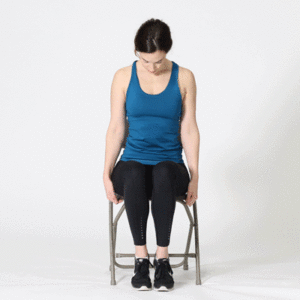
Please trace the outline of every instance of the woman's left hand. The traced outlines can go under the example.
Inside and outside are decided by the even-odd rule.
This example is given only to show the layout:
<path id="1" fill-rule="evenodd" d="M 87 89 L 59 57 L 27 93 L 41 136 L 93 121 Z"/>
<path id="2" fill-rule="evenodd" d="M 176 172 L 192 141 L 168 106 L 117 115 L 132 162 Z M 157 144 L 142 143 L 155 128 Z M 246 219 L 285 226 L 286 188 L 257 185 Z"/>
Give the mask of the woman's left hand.
<path id="1" fill-rule="evenodd" d="M 191 179 L 190 184 L 189 182 L 188 188 L 186 200 L 185 200 L 187 205 L 192 206 L 194 203 L 198 198 L 198 180 L 195 180 Z"/>

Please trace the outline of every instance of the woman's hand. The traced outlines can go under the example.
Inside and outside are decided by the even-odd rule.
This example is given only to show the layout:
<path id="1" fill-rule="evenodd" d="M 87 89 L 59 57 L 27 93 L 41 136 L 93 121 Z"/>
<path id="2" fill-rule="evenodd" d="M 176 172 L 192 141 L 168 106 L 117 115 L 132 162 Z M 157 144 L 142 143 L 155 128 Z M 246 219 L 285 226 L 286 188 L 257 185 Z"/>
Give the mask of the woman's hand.
<path id="1" fill-rule="evenodd" d="M 111 180 L 112 179 L 107 178 L 105 180 L 104 178 L 104 183 L 106 194 L 107 199 L 108 199 L 112 202 L 116 204 L 123 202 L 123 199 L 120 199 L 118 200 L 115 194 L 113 184 Z"/>
<path id="2" fill-rule="evenodd" d="M 196 179 L 191 179 L 191 180 L 188 186 L 188 190 L 186 200 L 185 200 L 187 205 L 192 206 L 194 203 L 198 198 L 198 180 Z"/>

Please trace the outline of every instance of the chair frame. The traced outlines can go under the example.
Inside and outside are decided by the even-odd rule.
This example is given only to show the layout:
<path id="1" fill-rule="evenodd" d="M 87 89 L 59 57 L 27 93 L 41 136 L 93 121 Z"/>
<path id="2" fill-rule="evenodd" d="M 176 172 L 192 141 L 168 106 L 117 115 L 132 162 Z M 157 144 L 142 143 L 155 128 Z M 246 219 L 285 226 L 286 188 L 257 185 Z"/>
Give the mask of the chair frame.
<path id="1" fill-rule="evenodd" d="M 176 198 L 176 202 L 182 204 L 187 214 L 188 218 L 190 222 L 188 235 L 186 247 L 184 253 L 169 253 L 169 257 L 183 257 L 183 259 L 180 263 L 176 264 L 171 264 L 171 268 L 176 268 L 182 266 L 184 270 L 188 270 L 188 258 L 195 258 L 196 262 L 196 285 L 201 285 L 200 264 L 200 257 L 199 240 L 197 208 L 197 201 L 194 202 L 193 207 L 193 217 L 188 206 L 185 201 L 187 194 L 183 195 Z M 117 229 L 118 221 L 123 213 L 125 209 L 125 204 L 124 202 L 114 219 L 113 206 L 113 202 L 109 201 L 109 225 L 110 247 L 110 264 L 109 269 L 111 273 L 111 285 L 116 285 L 115 274 L 115 266 L 126 269 L 129 268 L 134 268 L 134 265 L 121 264 L 116 261 L 116 258 L 127 257 L 134 257 L 136 253 L 116 253 L 116 247 Z M 122 144 L 122 148 L 125 148 L 127 137 L 129 133 L 129 126 L 128 121 L 126 116 L 125 134 L 124 139 Z M 195 246 L 195 252 L 193 253 L 190 252 L 191 239 L 193 230 L 194 228 Z M 117 199 L 124 199 L 121 195 L 116 194 Z M 150 257 L 154 257 L 156 253 L 152 254 L 148 253 Z M 151 201 L 151 197 L 147 200 Z"/>

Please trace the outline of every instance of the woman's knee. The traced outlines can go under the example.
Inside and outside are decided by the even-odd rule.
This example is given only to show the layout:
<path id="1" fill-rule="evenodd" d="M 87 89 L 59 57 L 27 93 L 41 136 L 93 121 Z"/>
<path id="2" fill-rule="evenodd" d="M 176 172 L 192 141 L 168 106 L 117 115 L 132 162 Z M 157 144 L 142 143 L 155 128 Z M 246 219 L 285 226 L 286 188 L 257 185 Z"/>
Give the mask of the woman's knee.
<path id="1" fill-rule="evenodd" d="M 161 162 L 160 162 L 154 166 L 152 172 L 153 180 L 153 184 L 155 184 L 155 182 L 162 182 L 173 181 L 176 179 L 176 175 L 174 171 L 174 164 L 176 164 L 175 162 L 171 161 L 163 161 Z"/>
<path id="2" fill-rule="evenodd" d="M 128 181 L 136 183 L 141 182 L 139 181 L 144 180 L 145 174 L 145 167 L 142 163 L 135 161 L 124 161 L 124 178 L 128 183 Z"/>

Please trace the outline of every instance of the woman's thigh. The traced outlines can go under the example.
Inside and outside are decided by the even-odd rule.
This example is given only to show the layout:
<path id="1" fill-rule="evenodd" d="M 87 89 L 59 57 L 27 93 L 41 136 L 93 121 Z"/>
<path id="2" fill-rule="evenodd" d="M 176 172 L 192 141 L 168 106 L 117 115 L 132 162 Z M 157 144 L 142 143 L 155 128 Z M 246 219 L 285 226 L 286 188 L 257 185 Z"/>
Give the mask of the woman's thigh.
<path id="1" fill-rule="evenodd" d="M 123 161 L 119 160 L 112 171 L 111 178 L 114 188 L 115 193 L 119 194 L 120 196 L 124 197 L 124 193 L 125 179 L 130 178 L 131 174 L 139 172 L 138 175 L 145 177 L 145 184 L 146 194 L 148 198 L 152 197 L 153 184 L 154 180 L 163 180 L 166 178 L 160 178 L 163 177 L 167 174 L 173 174 L 175 178 L 176 196 L 184 195 L 187 191 L 190 178 L 188 171 L 184 163 L 178 163 L 171 161 L 163 161 L 155 165 L 145 165 L 141 163 L 134 161 Z M 164 173 L 164 168 L 170 171 Z"/>
<path id="2" fill-rule="evenodd" d="M 111 178 L 114 188 L 114 192 L 124 197 L 124 189 L 126 182 L 126 180 L 130 180 L 145 179 L 145 186 L 140 188 L 145 188 L 148 197 L 151 196 L 152 188 L 152 165 L 145 165 L 139 162 L 135 161 L 123 161 L 119 160 L 112 171 Z"/>
<path id="3" fill-rule="evenodd" d="M 190 181 L 190 177 L 187 169 L 184 163 L 177 163 L 173 161 L 163 161 L 155 165 L 152 171 L 152 181 L 155 186 L 156 182 L 157 184 L 161 184 L 162 181 L 167 180 L 174 180 L 176 196 L 180 196 L 185 194 L 187 192 L 189 183 Z"/>

